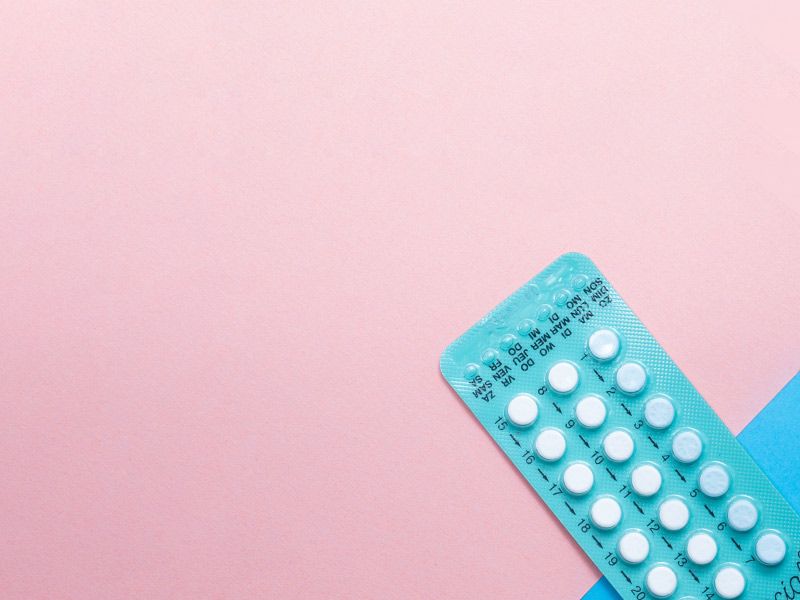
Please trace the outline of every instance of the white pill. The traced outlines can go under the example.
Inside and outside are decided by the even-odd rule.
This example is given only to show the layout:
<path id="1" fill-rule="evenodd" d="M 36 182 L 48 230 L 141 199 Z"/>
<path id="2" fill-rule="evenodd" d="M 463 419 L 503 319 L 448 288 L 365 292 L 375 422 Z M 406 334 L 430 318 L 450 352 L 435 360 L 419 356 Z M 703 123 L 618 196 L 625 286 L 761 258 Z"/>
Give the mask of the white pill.
<path id="1" fill-rule="evenodd" d="M 727 493 L 730 487 L 730 476 L 728 472 L 722 465 L 716 464 L 712 464 L 702 468 L 698 480 L 699 487 L 700 491 L 708 497 L 717 498 Z"/>
<path id="2" fill-rule="evenodd" d="M 663 527 L 670 531 L 677 531 L 682 529 L 687 525 L 690 515 L 689 510 L 685 502 L 677 498 L 669 498 L 660 505 L 658 513 L 660 522 Z"/>
<path id="3" fill-rule="evenodd" d="M 591 395 L 583 398 L 576 404 L 576 417 L 579 423 L 583 426 L 590 429 L 600 427 L 604 422 L 607 415 L 607 409 L 605 404 L 602 399 L 597 396 Z"/>
<path id="4" fill-rule="evenodd" d="M 618 553 L 623 560 L 631 564 L 638 564 L 644 561 L 648 557 L 650 549 L 650 545 L 646 536 L 638 531 L 631 531 L 626 533 L 620 538 L 617 548 Z"/>
<path id="5" fill-rule="evenodd" d="M 619 351 L 620 343 L 619 337 L 613 330 L 607 329 L 601 329 L 594 332 L 590 337 L 588 342 L 589 350 L 593 356 L 599 360 L 609 360 L 615 357 Z"/>
<path id="6" fill-rule="evenodd" d="M 740 570 L 734 567 L 725 567 L 718 572 L 715 578 L 714 584 L 715 590 L 720 597 L 726 600 L 730 600 L 740 597 L 745 588 L 745 580 L 744 576 Z"/>
<path id="7" fill-rule="evenodd" d="M 673 422 L 675 415 L 675 410 L 671 401 L 667 398 L 663 396 L 657 396 L 648 400 L 645 405 L 644 414 L 647 424 L 651 427 L 657 429 L 664 429 L 669 427 Z"/>
<path id="8" fill-rule="evenodd" d="M 629 394 L 635 394 L 641 391 L 645 386 L 647 378 L 646 372 L 643 366 L 638 363 L 632 362 L 627 362 L 620 366 L 616 373 L 616 379 L 617 387 L 622 391 Z"/>
<path id="9" fill-rule="evenodd" d="M 674 571 L 666 566 L 660 565 L 653 568 L 647 573 L 646 580 L 646 586 L 649 592 L 654 596 L 658 598 L 664 598 L 668 597 L 674 593 L 677 587 L 677 577 Z"/>
<path id="10" fill-rule="evenodd" d="M 594 480 L 594 476 L 590 467 L 586 463 L 578 462 L 570 465 L 566 468 L 562 476 L 562 482 L 567 491 L 574 495 L 583 495 L 590 491 L 593 486 Z"/>
<path id="11" fill-rule="evenodd" d="M 703 448 L 703 444 L 698 434 L 693 431 L 685 430 L 680 432 L 673 438 L 672 449 L 674 457 L 681 462 L 686 463 L 691 463 L 695 461 L 700 457 Z"/>
<path id="12" fill-rule="evenodd" d="M 534 423 L 538 416 L 538 403 L 530 394 L 522 393 L 514 397 L 509 403 L 507 407 L 507 414 L 510 421 L 515 425 L 522 427 L 527 427 Z"/>
<path id="13" fill-rule="evenodd" d="M 544 429 L 537 437 L 535 443 L 535 448 L 537 453 L 543 460 L 550 461 L 557 461 L 564 455 L 566 448 L 566 440 L 563 434 L 558 429 Z"/>
<path id="14" fill-rule="evenodd" d="M 655 495 L 660 490 L 662 483 L 662 476 L 660 471 L 654 466 L 650 464 L 644 464 L 634 468 L 631 474 L 631 484 L 634 491 L 641 496 L 648 497 Z"/>
<path id="15" fill-rule="evenodd" d="M 573 391 L 578 386 L 579 374 L 577 368 L 572 363 L 565 361 L 559 361 L 550 368 L 547 375 L 548 383 L 551 389 L 558 393 L 567 394 Z"/>
<path id="16" fill-rule="evenodd" d="M 756 525 L 758 518 L 758 509 L 749 499 L 738 499 L 731 503 L 727 512 L 727 520 L 732 529 L 741 532 L 745 532 L 750 530 Z"/>
<path id="17" fill-rule="evenodd" d="M 718 548 L 717 544 L 712 536 L 705 532 L 701 532 L 692 535 L 687 542 L 686 550 L 688 558 L 694 563 L 698 565 L 706 565 L 713 561 L 717 556 Z"/>
<path id="18" fill-rule="evenodd" d="M 785 557 L 787 549 L 785 541 L 778 535 L 774 533 L 765 533 L 759 537 L 756 543 L 756 556 L 764 565 L 773 566 L 779 564 Z"/>
<path id="19" fill-rule="evenodd" d="M 608 434 L 603 441 L 603 448 L 606 455 L 609 459 L 615 462 L 623 462 L 627 460 L 632 456 L 634 449 L 634 442 L 630 434 L 623 430 L 615 430 Z"/>
<path id="20" fill-rule="evenodd" d="M 622 516 L 622 511 L 618 502 L 614 499 L 610 497 L 602 497 L 593 503 L 590 510 L 590 517 L 595 526 L 601 529 L 612 529 L 618 525 Z"/>

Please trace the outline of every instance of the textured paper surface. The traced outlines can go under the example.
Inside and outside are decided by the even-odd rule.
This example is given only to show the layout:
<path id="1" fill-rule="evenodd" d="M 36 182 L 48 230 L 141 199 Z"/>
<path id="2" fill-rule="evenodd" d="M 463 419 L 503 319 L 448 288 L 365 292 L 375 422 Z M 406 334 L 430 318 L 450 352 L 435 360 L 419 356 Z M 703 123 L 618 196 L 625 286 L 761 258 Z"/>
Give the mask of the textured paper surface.
<path id="1" fill-rule="evenodd" d="M 738 432 L 797 370 L 800 243 L 797 211 L 800 84 L 795 15 L 788 8 L 738 9 L 728 5 L 625 5 L 252 2 L 5 2 L 0 10 L 0 399 L 0 594 L 5 599 L 233 598 L 578 598 L 598 576 L 438 375 L 438 354 L 447 343 L 556 256 L 571 249 L 589 254 L 727 424 Z M 763 314 L 758 329 L 742 328 L 743 314 Z M 541 557 L 542 570 L 530 570 L 530 556 Z"/>

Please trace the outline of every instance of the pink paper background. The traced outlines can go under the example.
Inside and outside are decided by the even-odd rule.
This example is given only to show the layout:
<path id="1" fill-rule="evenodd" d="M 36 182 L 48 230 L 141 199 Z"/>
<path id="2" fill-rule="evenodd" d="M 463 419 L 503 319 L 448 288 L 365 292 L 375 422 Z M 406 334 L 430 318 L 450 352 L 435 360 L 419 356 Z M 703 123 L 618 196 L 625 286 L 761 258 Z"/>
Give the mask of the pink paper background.
<path id="1" fill-rule="evenodd" d="M 561 252 L 576 249 L 591 255 L 734 432 L 739 430 L 800 366 L 800 168 L 800 45 L 796 35 L 797 9 L 704 4 L 628 4 L 426 3 L 5 2 L 0 14 L 0 594 L 4 599 L 231 598 L 577 598 L 598 575 L 440 377 L 437 357 L 446 344 Z"/>

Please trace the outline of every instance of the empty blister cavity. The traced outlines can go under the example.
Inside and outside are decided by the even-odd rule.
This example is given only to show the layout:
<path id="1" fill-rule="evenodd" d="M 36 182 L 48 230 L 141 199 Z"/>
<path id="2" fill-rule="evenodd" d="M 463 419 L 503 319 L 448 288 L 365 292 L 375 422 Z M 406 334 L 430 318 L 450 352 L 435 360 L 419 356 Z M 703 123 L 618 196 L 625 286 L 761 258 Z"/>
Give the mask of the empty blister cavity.
<path id="1" fill-rule="evenodd" d="M 705 495 L 712 498 L 717 498 L 726 494 L 730 487 L 730 476 L 727 469 L 721 464 L 717 463 L 713 463 L 703 467 L 698 478 L 698 486 L 701 492 Z"/>
<path id="2" fill-rule="evenodd" d="M 554 391 L 560 394 L 568 394 L 575 390 L 579 381 L 579 373 L 577 367 L 572 363 L 568 361 L 558 361 L 549 370 L 547 376 L 547 381 L 550 388 Z"/>
<path id="3" fill-rule="evenodd" d="M 678 582 L 677 577 L 673 569 L 665 565 L 658 565 L 648 571 L 645 582 L 648 591 L 657 598 L 666 598 L 672 595 L 676 591 Z"/>
<path id="4" fill-rule="evenodd" d="M 499 345 L 502 350 L 507 350 L 513 346 L 516 338 L 511 334 L 504 334 L 500 339 Z"/>
<path id="5" fill-rule="evenodd" d="M 617 545 L 617 553 L 624 561 L 630 564 L 640 564 L 646 560 L 650 552 L 650 544 L 648 539 L 641 531 L 633 530 L 625 533 L 620 539 Z"/>
<path id="6" fill-rule="evenodd" d="M 584 428 L 593 429 L 599 427 L 605 422 L 607 415 L 607 410 L 605 402 L 599 397 L 594 395 L 589 395 L 581 399 L 577 404 L 575 410 L 576 419 Z"/>
<path id="7" fill-rule="evenodd" d="M 605 496 L 600 498 L 593 503 L 590 509 L 590 519 L 595 526 L 601 529 L 607 530 L 615 528 L 619 523 L 622 517 L 622 510 L 620 504 L 612 497 Z"/>
<path id="8" fill-rule="evenodd" d="M 659 521 L 664 528 L 670 531 L 678 531 L 682 529 L 687 525 L 690 516 L 690 512 L 686 503 L 681 498 L 667 498 L 659 507 L 658 513 Z"/>
<path id="9" fill-rule="evenodd" d="M 644 412 L 645 420 L 649 426 L 655 429 L 666 429 L 673 423 L 675 415 L 675 409 L 671 400 L 664 396 L 655 396 L 647 401 L 645 405 Z"/>
<path id="10" fill-rule="evenodd" d="M 634 491 L 639 495 L 645 497 L 650 497 L 656 494 L 660 490 L 662 483 L 662 476 L 660 470 L 654 465 L 647 463 L 635 467 L 631 473 L 631 485 Z"/>
<path id="11" fill-rule="evenodd" d="M 715 590 L 720 597 L 726 600 L 732 600 L 740 597 L 743 593 L 746 585 L 746 581 L 744 575 L 737 567 L 731 566 L 727 566 L 720 569 L 716 575 L 714 581 L 714 586 Z"/>
<path id="12" fill-rule="evenodd" d="M 786 555 L 787 549 L 786 543 L 782 537 L 775 532 L 770 531 L 761 534 L 758 538 L 755 545 L 755 554 L 759 561 L 765 565 L 770 566 L 776 565 L 783 561 Z"/>
<path id="13" fill-rule="evenodd" d="M 695 564 L 700 565 L 706 565 L 712 562 L 716 558 L 718 551 L 718 545 L 714 538 L 707 532 L 698 532 L 691 535 L 687 541 L 686 548 L 687 557 Z"/>
<path id="14" fill-rule="evenodd" d="M 584 495 L 590 491 L 594 484 L 594 475 L 589 465 L 583 462 L 577 462 L 569 465 L 564 471 L 562 475 L 562 484 L 567 491 L 572 494 L 578 496 Z"/>
<path id="15" fill-rule="evenodd" d="M 584 274 L 580 274 L 574 276 L 571 281 L 571 284 L 574 290 L 578 291 L 582 289 L 586 285 L 588 281 L 588 277 Z"/>
<path id="16" fill-rule="evenodd" d="M 553 307 L 549 305 L 543 305 L 538 309 L 537 314 L 537 320 L 541 322 L 546 321 L 553 311 Z"/>
<path id="17" fill-rule="evenodd" d="M 647 380 L 647 374 L 645 368 L 640 364 L 636 362 L 626 362 L 620 366 L 616 373 L 616 383 L 618 388 L 625 393 L 633 395 L 639 393 L 645 387 Z"/>
<path id="18" fill-rule="evenodd" d="M 485 365 L 489 366 L 493 365 L 498 358 L 499 358 L 499 354 L 497 350 L 491 348 L 484 351 L 481 356 L 481 360 Z"/>
<path id="19" fill-rule="evenodd" d="M 759 512 L 757 507 L 750 499 L 744 498 L 739 498 L 732 501 L 728 507 L 727 514 L 727 520 L 730 527 L 736 531 L 743 532 L 747 532 L 754 528 L 758 520 Z"/>
<path id="20" fill-rule="evenodd" d="M 523 336 L 527 336 L 532 330 L 535 324 L 531 319 L 524 319 L 518 323 L 517 328 L 518 333 Z"/>
<path id="21" fill-rule="evenodd" d="M 464 378 L 468 381 L 472 381 L 476 378 L 480 371 L 479 365 L 473 363 L 469 363 L 465 368 L 463 374 Z"/>
<path id="22" fill-rule="evenodd" d="M 514 397 L 507 406 L 506 412 L 509 420 L 515 425 L 519 427 L 527 427 L 531 425 L 536 421 L 539 412 L 538 403 L 534 397 L 529 394 L 521 393 Z"/>
<path id="23" fill-rule="evenodd" d="M 603 449 L 606 456 L 611 460 L 615 462 L 624 462 L 631 458 L 634 451 L 634 441 L 630 434 L 626 431 L 621 429 L 610 432 L 603 440 Z"/>
<path id="24" fill-rule="evenodd" d="M 678 432 L 673 438 L 672 445 L 672 451 L 675 458 L 682 463 L 692 463 L 699 459 L 703 449 L 703 442 L 698 433 L 689 429 Z"/>
<path id="25" fill-rule="evenodd" d="M 614 331 L 610 329 L 599 329 L 592 334 L 589 338 L 588 343 L 589 352 L 597 359 L 603 361 L 611 360 L 617 356 L 620 346 L 620 340 L 618 334 Z"/>
<path id="26" fill-rule="evenodd" d="M 553 462 L 559 460 L 564 454 L 566 450 L 566 440 L 562 432 L 556 429 L 550 428 L 541 431 L 536 438 L 534 446 L 537 454 L 545 461 Z"/>
<path id="27" fill-rule="evenodd" d="M 569 301 L 572 296 L 571 292 L 567 289 L 562 289 L 555 294 L 554 299 L 556 306 L 563 307 Z"/>

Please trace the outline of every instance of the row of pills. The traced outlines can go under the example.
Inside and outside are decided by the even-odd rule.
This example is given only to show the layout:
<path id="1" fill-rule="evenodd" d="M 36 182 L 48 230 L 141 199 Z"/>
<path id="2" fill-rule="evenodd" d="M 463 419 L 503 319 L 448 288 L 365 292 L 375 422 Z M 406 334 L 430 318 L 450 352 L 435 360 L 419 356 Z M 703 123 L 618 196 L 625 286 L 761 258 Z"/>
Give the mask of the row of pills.
<path id="1" fill-rule="evenodd" d="M 714 580 L 714 587 L 717 594 L 725 600 L 731 600 L 739 597 L 743 594 L 746 584 L 745 578 L 741 570 L 736 566 L 730 565 L 722 568 L 716 573 Z M 647 573 L 645 583 L 648 591 L 657 598 L 666 598 L 672 595 L 677 588 L 678 582 L 677 575 L 673 569 L 666 565 L 660 564 L 651 568 Z"/>
<path id="2" fill-rule="evenodd" d="M 646 535 L 638 530 L 628 530 L 620 537 L 616 548 L 618 556 L 629 564 L 642 564 L 650 555 L 650 542 Z M 685 546 L 686 557 L 694 564 L 702 566 L 710 564 L 717 557 L 718 547 L 715 538 L 706 531 L 700 530 L 690 535 Z M 593 525 L 604 530 L 612 530 L 622 521 L 622 509 L 618 501 L 610 496 L 602 496 L 593 502 L 589 510 L 589 517 Z M 649 593 L 659 598 L 671 596 L 677 586 L 677 577 L 671 567 L 664 565 L 656 565 L 649 570 L 644 581 Z M 723 598 L 738 598 L 743 592 L 746 581 L 744 575 L 736 566 L 729 565 L 724 567 L 716 574 L 714 583 L 717 593 Z M 765 565 L 778 564 L 785 557 L 786 547 L 782 538 L 774 532 L 765 532 L 759 536 L 755 545 L 755 555 Z M 668 499 L 659 507 L 659 520 L 666 529 L 679 530 L 687 525 L 689 518 L 689 509 L 681 499 Z M 565 470 L 562 478 L 565 488 L 572 493 L 586 494 L 591 489 L 594 478 L 590 467 L 584 463 L 574 463 Z"/>
<path id="3" fill-rule="evenodd" d="M 729 491 L 731 480 L 727 469 L 722 463 L 714 462 L 701 467 L 697 485 L 702 494 L 717 499 Z M 560 395 L 573 394 L 580 381 L 580 373 L 575 363 L 561 360 L 548 369 L 546 378 L 549 389 Z M 651 553 L 649 539 L 639 530 L 629 530 L 621 536 L 617 545 L 617 552 L 621 559 L 631 564 L 643 563 Z M 594 500 L 589 510 L 589 519 L 598 529 L 611 530 L 618 526 L 622 518 L 622 508 L 617 500 L 609 495 Z M 713 536 L 702 530 L 689 535 L 685 549 L 687 559 L 696 565 L 709 565 L 718 555 L 718 546 Z M 639 362 L 628 361 L 621 364 L 615 373 L 616 388 L 628 395 L 638 395 L 647 385 L 647 370 Z M 588 395 L 580 399 L 575 408 L 575 419 L 586 429 L 598 429 L 605 422 L 608 412 L 605 402 L 597 395 Z M 672 449 L 675 459 L 686 464 L 695 463 L 703 453 L 703 440 L 695 430 L 683 429 L 672 436 Z M 658 395 L 647 400 L 644 406 L 644 420 L 651 428 L 663 430 L 671 426 L 675 417 L 675 408 L 669 397 Z M 573 462 L 562 472 L 561 482 L 567 492 L 576 495 L 586 495 L 594 486 L 594 475 L 590 466 L 583 462 Z M 663 480 L 660 470 L 654 464 L 644 463 L 632 469 L 630 480 L 633 491 L 644 497 L 654 496 L 661 488 Z M 765 565 L 778 565 L 786 555 L 786 543 L 777 532 L 765 531 L 757 537 L 754 554 Z M 534 448 L 539 457 L 547 461 L 558 461 L 566 452 L 566 436 L 556 428 L 548 428 L 541 431 L 535 439 Z M 607 433 L 602 442 L 604 455 L 619 464 L 632 458 L 635 445 L 632 436 L 623 428 Z M 729 525 L 736 531 L 750 531 L 758 522 L 758 508 L 748 498 L 737 498 L 728 505 L 727 513 Z M 677 576 L 670 566 L 658 564 L 648 571 L 644 582 L 648 590 L 654 597 L 667 598 L 677 589 Z M 538 417 L 538 402 L 530 394 L 519 394 L 509 402 L 506 413 L 510 421 L 519 427 L 530 427 Z M 739 567 L 728 565 L 717 571 L 714 582 L 715 589 L 721 598 L 739 598 L 744 591 L 746 580 Z M 590 335 L 587 346 L 590 354 L 601 362 L 617 357 L 620 347 L 620 337 L 611 329 L 601 329 Z M 689 509 L 683 499 L 672 497 L 661 503 L 658 512 L 659 520 L 666 530 L 675 531 L 683 529 L 689 522 Z"/>
<path id="4" fill-rule="evenodd" d="M 597 429 L 605 422 L 608 412 L 605 402 L 597 395 L 591 394 L 585 396 L 578 401 L 575 408 L 576 418 L 581 425 L 587 429 Z M 660 430 L 668 428 L 674 420 L 675 414 L 675 409 L 670 399 L 664 396 L 659 395 L 653 397 L 646 401 L 643 412 L 644 420 L 651 428 Z"/>
<path id="5" fill-rule="evenodd" d="M 618 556 L 629 564 L 642 564 L 650 555 L 650 541 L 644 533 L 636 529 L 627 531 L 620 537 L 616 548 Z M 688 560 L 699 566 L 708 565 L 716 559 L 718 552 L 717 542 L 710 533 L 700 530 L 691 534 L 686 541 L 685 552 Z M 617 500 L 610 496 L 602 496 L 594 501 L 589 510 L 589 517 L 593 525 L 604 530 L 610 530 L 618 526 L 622 518 L 622 508 Z M 656 565 L 649 570 L 644 581 L 649 593 L 659 598 L 671 596 L 677 586 L 677 577 L 671 567 L 664 565 Z M 755 543 L 755 555 L 764 565 L 775 565 L 782 561 L 786 553 L 786 544 L 778 534 L 769 531 L 761 534 Z M 723 598 L 738 598 L 743 592 L 747 580 L 737 566 L 727 565 L 716 574 L 714 582 L 717 593 Z M 594 477 L 591 468 L 585 463 L 572 463 L 564 472 L 561 480 L 569 493 L 584 495 L 592 488 Z M 659 508 L 659 520 L 665 528 L 673 531 L 682 529 L 689 522 L 689 509 L 681 499 L 673 498 L 665 501 Z"/>
<path id="6" fill-rule="evenodd" d="M 547 372 L 547 383 L 553 391 L 561 395 L 568 395 L 576 390 L 580 381 L 580 374 L 577 366 L 569 361 L 564 360 L 556 362 Z M 618 388 L 629 395 L 635 395 L 643 390 L 647 382 L 647 373 L 644 367 L 638 362 L 624 362 L 617 370 L 615 374 L 615 380 Z"/>
<path id="7" fill-rule="evenodd" d="M 675 409 L 670 399 L 662 395 L 657 395 L 647 400 L 644 406 L 643 414 L 645 422 L 653 429 L 661 430 L 666 429 L 673 423 L 675 416 Z M 575 412 L 578 422 L 587 429 L 597 429 L 605 422 L 608 412 L 605 402 L 598 396 L 594 394 L 589 394 L 580 399 L 576 405 Z"/>
<path id="8" fill-rule="evenodd" d="M 560 394 L 570 394 L 577 388 L 579 381 L 579 372 L 576 366 L 568 361 L 559 361 L 550 368 L 547 375 L 547 382 L 553 391 Z M 620 339 L 615 331 L 608 329 L 600 329 L 592 334 L 589 339 L 587 345 L 590 355 L 601 361 L 609 361 L 618 355 L 620 347 Z M 623 363 L 617 370 L 615 376 L 617 387 L 622 391 L 631 395 L 639 393 L 645 386 L 647 382 L 647 374 L 645 369 L 641 364 L 632 361 Z"/>
<path id="9" fill-rule="evenodd" d="M 721 497 L 730 489 L 731 477 L 723 464 L 715 462 L 702 467 L 698 479 L 698 487 L 703 494 L 712 498 Z M 629 460 L 634 452 L 635 445 L 632 435 L 623 429 L 617 429 L 608 433 L 602 440 L 603 452 L 609 460 L 618 463 L 623 463 Z M 534 447 L 539 457 L 546 461 L 557 461 L 565 454 L 567 443 L 565 435 L 558 428 L 548 428 L 541 431 L 534 440 Z M 514 397 L 509 403 L 506 410 L 507 418 L 515 425 L 522 428 L 531 426 L 537 419 L 539 410 L 537 400 L 529 394 L 522 393 Z M 702 452 L 702 442 L 698 434 L 691 430 L 682 430 L 674 436 L 672 446 L 674 456 L 679 462 L 690 463 L 696 461 Z M 635 491 L 643 496 L 651 496 L 659 491 L 662 481 L 661 471 L 655 466 L 647 463 L 634 469 L 632 473 L 632 484 Z M 593 396 L 582 399 L 576 408 L 576 417 L 579 422 L 597 417 L 600 413 L 600 409 L 594 405 L 596 400 L 605 411 L 605 403 Z M 592 413 L 587 417 L 587 411 Z"/>
<path id="10" fill-rule="evenodd" d="M 689 523 L 690 511 L 685 501 L 678 497 L 669 497 L 658 506 L 658 520 L 666 530 L 674 532 L 682 530 Z M 590 466 L 584 462 L 574 462 L 563 471 L 561 482 L 566 491 L 575 496 L 583 496 L 591 490 L 594 484 L 594 474 Z M 742 532 L 751 530 L 757 524 L 758 512 L 752 501 L 746 498 L 738 498 L 729 504 L 727 511 L 728 522 L 732 529 Z M 764 565 L 776 565 L 782 561 L 786 553 L 786 543 L 777 533 L 767 531 L 761 534 L 755 546 L 755 555 Z M 618 502 L 613 497 L 602 497 L 593 504 L 590 510 L 590 518 L 600 529 L 613 529 L 620 522 L 622 512 Z M 706 564 L 716 558 L 716 551 L 704 561 L 699 557 L 704 556 L 694 542 L 693 548 L 697 548 L 698 552 L 690 552 L 690 558 L 697 564 Z M 650 465 L 645 465 L 634 470 L 632 477 L 632 485 L 637 492 L 644 490 L 641 480 L 637 481 L 636 471 Z M 643 478 L 651 487 L 646 491 L 651 491 L 656 487 L 648 475 Z"/>
<path id="11" fill-rule="evenodd" d="M 709 498 L 722 497 L 730 489 L 730 475 L 722 463 L 712 463 L 701 468 L 698 480 L 698 489 Z M 687 539 L 685 549 L 687 559 L 698 566 L 708 565 L 716 559 L 718 552 L 717 542 L 711 534 L 702 530 L 692 533 Z M 720 597 L 727 599 L 738 598 L 743 594 L 747 580 L 736 565 L 727 565 L 718 571 L 714 579 L 715 590 Z M 765 565 L 778 565 L 786 556 L 786 543 L 776 532 L 768 531 L 757 536 L 754 554 Z M 697 432 L 688 429 L 678 432 L 672 439 L 673 456 L 681 462 L 689 464 L 699 460 L 703 450 L 703 442 Z M 635 530 L 624 533 L 617 544 L 617 553 L 624 560 L 633 564 L 644 562 L 649 554 L 649 540 L 640 532 Z M 644 419 L 653 429 L 666 429 L 674 422 L 675 409 L 670 399 L 664 396 L 656 396 L 645 402 Z M 672 595 L 677 587 L 677 576 L 672 568 L 666 565 L 656 565 L 649 570 L 644 583 L 652 595 L 660 598 Z M 729 504 L 727 514 L 729 524 L 735 531 L 749 531 L 757 524 L 758 511 L 754 503 L 746 498 L 738 498 Z M 681 498 L 669 498 L 659 506 L 659 521 L 667 530 L 676 531 L 683 529 L 689 522 L 689 508 Z M 645 387 L 647 373 L 639 363 L 627 362 L 616 371 L 616 382 L 620 390 L 629 394 L 637 394 Z M 588 345 L 590 353 L 600 360 L 607 360 L 616 356 L 619 349 L 619 339 L 612 330 L 601 330 L 590 336 Z M 600 527 L 615 522 L 607 517 L 617 512 L 609 506 L 613 499 L 603 497 L 592 505 L 589 514 L 604 513 L 593 523 Z M 637 471 L 641 472 L 655 492 L 661 486 L 660 473 L 653 467 L 646 473 L 646 466 L 634 468 L 631 476 L 634 491 L 640 492 L 643 487 L 635 485 Z M 590 401 L 596 416 L 598 400 L 582 399 L 579 404 Z M 591 424 L 602 424 L 603 419 L 589 419 Z"/>
<path id="12" fill-rule="evenodd" d="M 637 564 L 644 562 L 650 554 L 650 542 L 641 531 L 634 530 L 623 533 L 617 545 L 617 553 L 626 563 Z M 647 589 L 654 597 L 667 598 L 677 590 L 678 578 L 673 569 L 666 565 L 656 565 L 649 570 L 645 579 Z M 662 395 L 647 400 L 644 409 L 644 420 L 653 429 L 666 429 L 674 422 L 675 410 L 671 401 Z M 708 565 L 717 556 L 717 544 L 713 537 L 702 531 L 689 536 L 686 546 L 686 556 L 697 565 Z M 675 531 L 687 526 L 689 519 L 689 509 L 685 502 L 675 498 L 666 500 L 659 506 L 659 520 L 666 529 Z M 646 385 L 646 371 L 639 363 L 625 363 L 617 370 L 615 379 L 619 389 L 628 394 L 638 394 Z M 647 496 L 654 495 L 660 489 L 662 481 L 660 471 L 654 466 L 647 464 L 634 468 L 631 474 L 631 485 L 635 492 Z M 717 593 L 723 598 L 737 598 L 744 592 L 745 578 L 737 567 L 725 567 L 717 573 L 714 583 Z M 702 440 L 694 431 L 683 431 L 673 437 L 673 455 L 682 462 L 689 463 L 696 461 L 702 453 Z M 590 353 L 599 360 L 608 360 L 618 355 L 619 339 L 615 332 L 601 329 L 590 336 L 588 345 Z M 605 419 L 605 405 L 600 398 L 587 397 L 581 400 L 576 408 L 576 417 L 583 426 L 587 426 L 584 416 L 589 415 L 588 427 L 599 427 Z M 721 488 L 729 486 L 729 478 L 723 482 L 728 473 L 713 465 L 700 472 L 699 489 L 708 495 L 720 495 Z M 613 431 L 604 441 L 604 452 L 614 461 L 614 449 L 624 448 L 620 456 L 630 458 L 628 442 L 620 432 L 612 439 Z M 614 511 L 608 507 L 610 498 L 602 498 L 593 504 L 590 513 L 602 511 L 610 515 Z M 602 410 L 604 418 L 598 418 Z"/>

